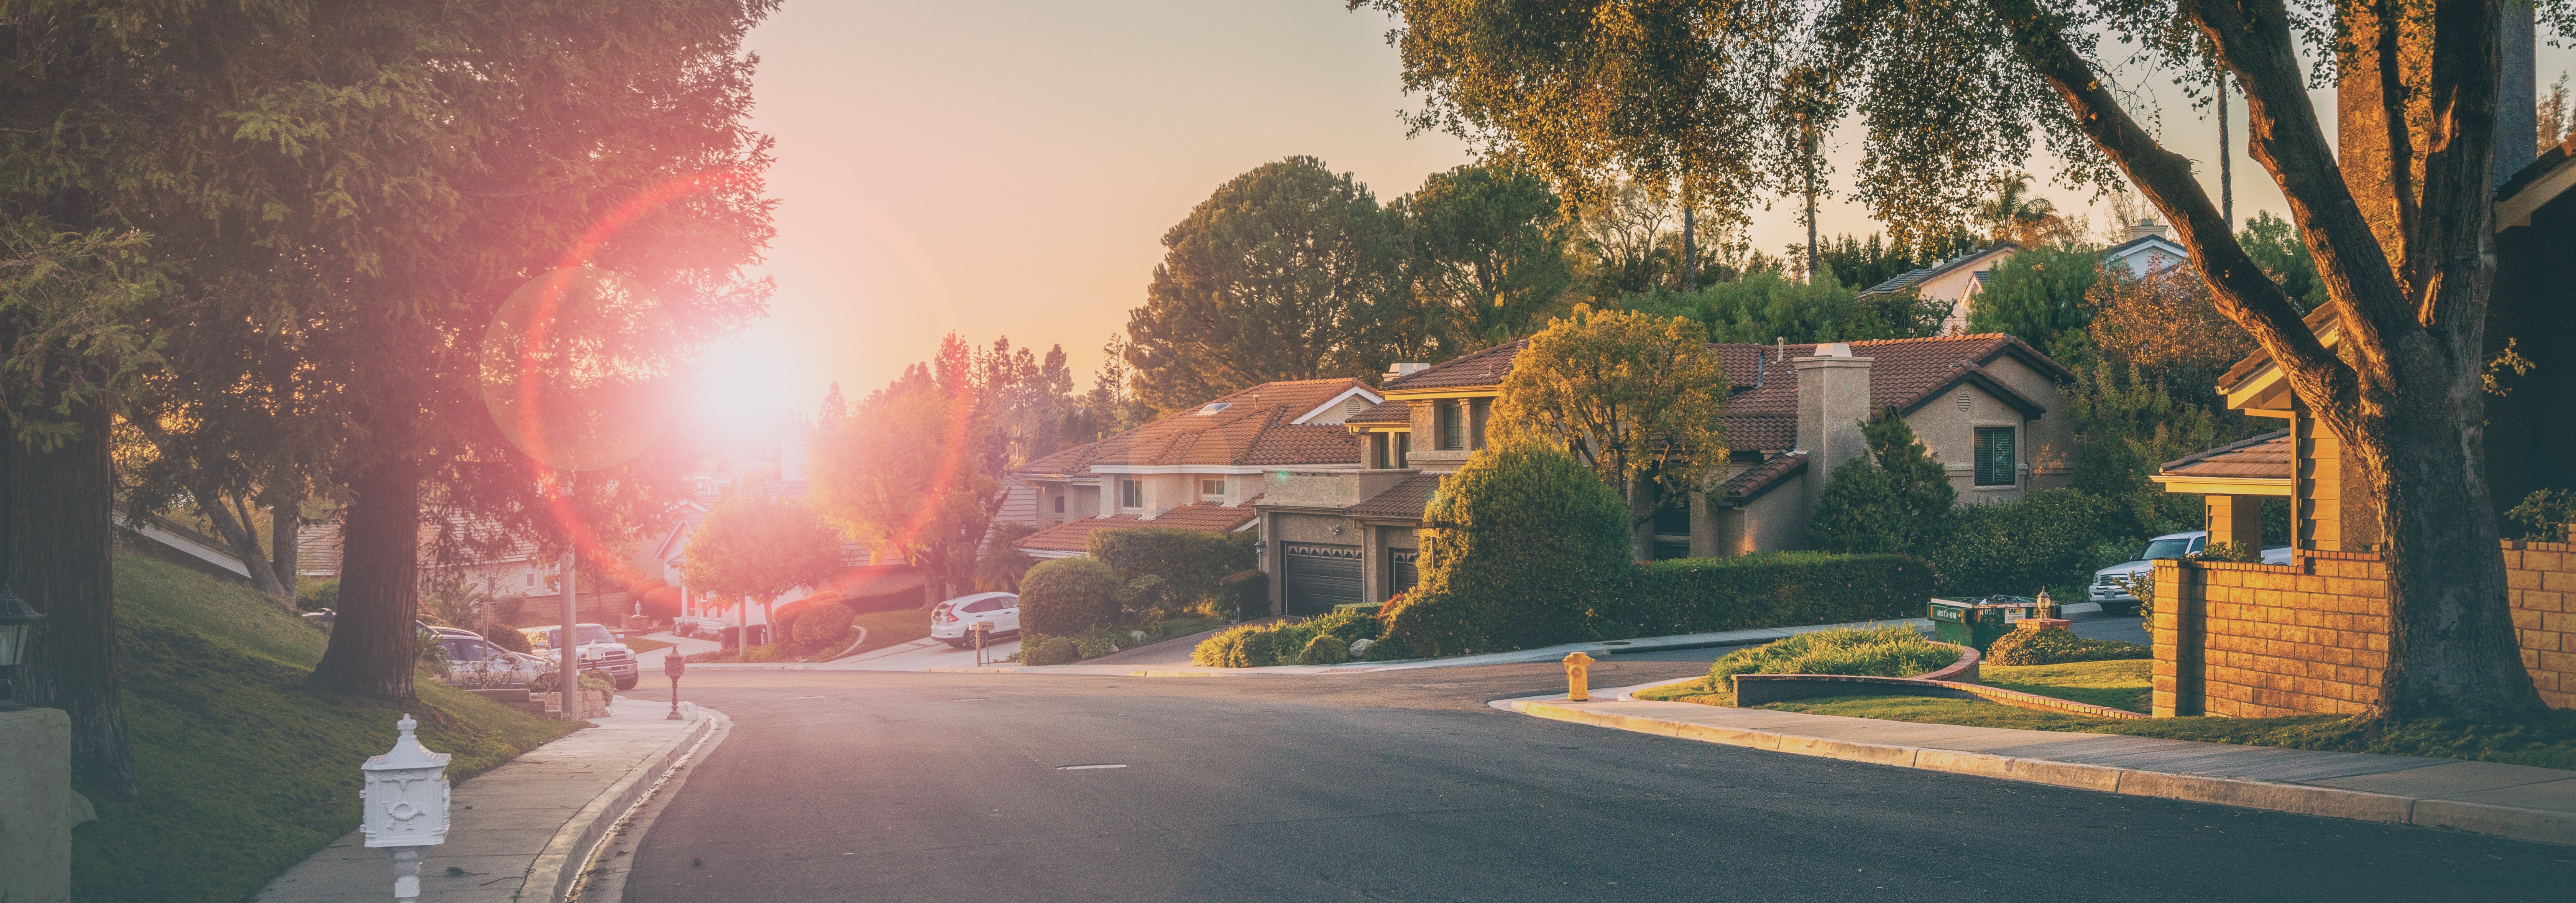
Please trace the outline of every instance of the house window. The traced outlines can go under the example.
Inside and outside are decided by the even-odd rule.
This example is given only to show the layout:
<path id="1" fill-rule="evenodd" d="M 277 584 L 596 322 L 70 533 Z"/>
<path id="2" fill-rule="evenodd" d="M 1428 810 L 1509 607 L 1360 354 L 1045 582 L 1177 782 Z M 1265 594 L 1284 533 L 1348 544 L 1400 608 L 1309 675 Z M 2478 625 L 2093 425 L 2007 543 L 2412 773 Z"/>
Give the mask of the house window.
<path id="1" fill-rule="evenodd" d="M 532 570 L 525 573 L 525 586 L 532 588 L 535 586 L 535 574 Z"/>
<path id="2" fill-rule="evenodd" d="M 2010 486 L 2016 484 L 2016 429 L 2011 427 L 1982 427 L 1975 430 L 1974 459 L 1975 463 L 1975 486 Z"/>
<path id="3" fill-rule="evenodd" d="M 1399 432 L 1393 434 L 1392 442 L 1393 448 L 1392 468 L 1401 469 L 1409 467 L 1407 460 L 1409 454 L 1410 438 L 1410 432 Z"/>
<path id="4" fill-rule="evenodd" d="M 1439 417 L 1439 448 L 1443 450 L 1456 450 L 1465 448 L 1465 425 L 1460 403 L 1450 402 L 1443 402 L 1438 405 Z"/>
<path id="5" fill-rule="evenodd" d="M 1677 506 L 1669 506 L 1659 509 L 1654 516 L 1653 525 L 1653 534 L 1660 537 L 1687 537 L 1691 535 L 1690 511 L 1687 503 Z"/>
<path id="6" fill-rule="evenodd" d="M 1478 398 L 1469 401 L 1469 443 L 1466 447 L 1474 449 L 1484 448 L 1485 431 L 1492 400 L 1488 398 Z"/>
<path id="7" fill-rule="evenodd" d="M 1119 480 L 1120 504 L 1122 508 L 1142 508 L 1144 504 L 1142 496 L 1142 490 L 1141 481 L 1126 479 Z"/>
<path id="8" fill-rule="evenodd" d="M 1389 433 L 1374 433 L 1369 436 L 1370 450 L 1369 466 L 1373 469 L 1388 469 L 1392 467 L 1391 442 Z"/>
<path id="9" fill-rule="evenodd" d="M 1201 480 L 1200 493 L 1204 496 L 1222 496 L 1226 493 L 1225 481 L 1221 479 Z"/>
<path id="10" fill-rule="evenodd" d="M 1065 513 L 1067 509 L 1067 503 L 1066 499 L 1063 495 L 1059 494 L 1053 497 L 1053 509 L 1054 513 L 1061 514 Z"/>

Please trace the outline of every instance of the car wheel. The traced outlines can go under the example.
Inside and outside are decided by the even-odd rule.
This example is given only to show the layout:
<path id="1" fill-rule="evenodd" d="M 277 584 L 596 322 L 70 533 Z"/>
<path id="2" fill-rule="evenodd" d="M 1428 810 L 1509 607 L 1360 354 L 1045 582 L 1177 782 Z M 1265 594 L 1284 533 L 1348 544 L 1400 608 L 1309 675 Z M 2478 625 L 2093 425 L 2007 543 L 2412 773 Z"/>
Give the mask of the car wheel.
<path id="1" fill-rule="evenodd" d="M 942 640 L 953 649 L 962 649 L 967 648 L 968 644 L 966 641 L 958 640 Z"/>
<path id="2" fill-rule="evenodd" d="M 622 691 L 634 689 L 638 684 L 640 680 L 640 674 L 638 675 L 615 680 L 613 684 L 616 690 Z"/>

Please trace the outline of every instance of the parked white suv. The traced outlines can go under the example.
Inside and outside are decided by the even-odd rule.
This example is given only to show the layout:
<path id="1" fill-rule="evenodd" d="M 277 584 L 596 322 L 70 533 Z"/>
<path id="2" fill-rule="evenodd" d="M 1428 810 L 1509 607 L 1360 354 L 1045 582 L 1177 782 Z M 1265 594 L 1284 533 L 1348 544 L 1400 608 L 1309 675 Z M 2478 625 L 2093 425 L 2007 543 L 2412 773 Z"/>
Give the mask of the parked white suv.
<path id="1" fill-rule="evenodd" d="M 443 681 L 451 685 L 479 689 L 498 689 L 524 686 L 537 677 L 555 670 L 554 664 L 544 659 L 504 648 L 470 632 L 451 630 L 438 630 L 438 640 L 447 658 L 448 672 Z"/>
<path id="2" fill-rule="evenodd" d="M 2138 559 L 2098 570 L 2089 588 L 2092 601 L 2107 603 L 2134 603 L 2139 601 L 2119 583 L 2118 579 L 2141 574 L 2151 570 L 2153 560 L 2178 559 L 2205 550 L 2208 535 L 2207 531 L 2190 531 L 2154 537 Z M 2289 545 L 2263 549 L 2262 557 L 2263 564 L 2286 565 L 2291 561 Z"/>
<path id="3" fill-rule="evenodd" d="M 594 623 L 577 623 L 576 627 L 577 655 L 582 672 L 601 672 L 610 677 L 617 691 L 633 689 L 641 679 L 635 654 L 631 648 L 617 641 L 606 626 Z M 521 628 L 522 634 L 528 637 L 537 655 L 559 661 L 560 653 L 555 644 L 562 627 Z"/>
<path id="4" fill-rule="evenodd" d="M 1005 592 L 987 592 L 968 595 L 942 602 L 933 608 L 931 637 L 945 642 L 953 648 L 965 648 L 973 642 L 968 625 L 979 621 L 991 623 L 988 641 L 1019 633 L 1019 600 L 1016 594 Z"/>

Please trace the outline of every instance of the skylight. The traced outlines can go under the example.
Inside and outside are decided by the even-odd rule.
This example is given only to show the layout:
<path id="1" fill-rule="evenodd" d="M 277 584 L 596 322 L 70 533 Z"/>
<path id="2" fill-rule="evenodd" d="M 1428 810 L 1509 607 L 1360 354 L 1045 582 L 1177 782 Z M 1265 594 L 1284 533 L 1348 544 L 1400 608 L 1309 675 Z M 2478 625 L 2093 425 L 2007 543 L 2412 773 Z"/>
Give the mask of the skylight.
<path id="1" fill-rule="evenodd" d="M 1197 416 L 1212 416 L 1230 407 L 1230 403 L 1222 402 L 1212 402 L 1205 405 L 1197 412 Z"/>

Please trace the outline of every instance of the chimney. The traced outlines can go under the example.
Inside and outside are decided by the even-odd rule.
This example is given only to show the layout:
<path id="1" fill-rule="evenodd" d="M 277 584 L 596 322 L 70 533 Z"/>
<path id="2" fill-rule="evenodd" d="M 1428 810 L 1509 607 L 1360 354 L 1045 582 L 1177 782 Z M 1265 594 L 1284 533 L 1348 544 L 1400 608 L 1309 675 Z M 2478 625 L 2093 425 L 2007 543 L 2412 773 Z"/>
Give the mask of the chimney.
<path id="1" fill-rule="evenodd" d="M 2168 227 L 2157 221 L 2152 214 L 2142 217 L 2139 221 L 2131 226 L 2128 232 L 2128 239 L 2133 241 L 2141 238 L 2151 236 L 2163 238 L 2169 238 Z"/>
<path id="2" fill-rule="evenodd" d="M 1428 368 L 1430 365 L 1426 363 L 1392 363 L 1382 378 L 1381 385 L 1385 382 Z"/>
<path id="3" fill-rule="evenodd" d="M 1836 466 L 1863 456 L 1867 452 L 1861 424 L 1870 415 L 1871 358 L 1854 356 L 1847 343 L 1828 343 L 1817 346 L 1813 355 L 1790 360 L 1797 373 L 1797 443 L 1808 456 L 1807 472 L 1802 482 L 1807 511 L 1812 515 L 1821 492 Z"/>

